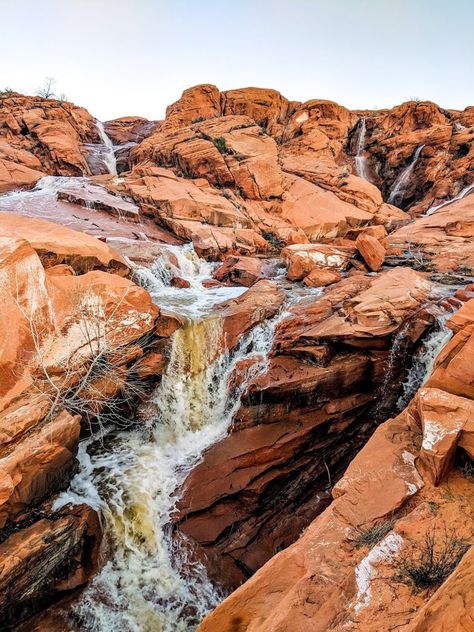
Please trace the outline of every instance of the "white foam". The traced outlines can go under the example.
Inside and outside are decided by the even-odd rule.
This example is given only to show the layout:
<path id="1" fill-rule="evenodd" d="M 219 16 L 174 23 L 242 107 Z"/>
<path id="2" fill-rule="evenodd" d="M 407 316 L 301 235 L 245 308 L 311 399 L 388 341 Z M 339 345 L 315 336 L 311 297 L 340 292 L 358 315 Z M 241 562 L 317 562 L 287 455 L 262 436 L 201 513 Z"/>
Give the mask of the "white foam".
<path id="1" fill-rule="evenodd" d="M 124 432 L 110 431 L 98 440 L 89 440 L 80 445 L 80 468 L 69 489 L 55 505 L 85 502 L 102 511 L 111 552 L 111 558 L 86 591 L 76 612 L 81 619 L 82 629 L 106 632 L 118 630 L 176 632 L 189 631 L 223 597 L 209 581 L 203 566 L 190 560 L 186 546 L 180 546 L 174 541 L 170 521 L 179 497 L 176 492 L 205 449 L 225 435 L 240 401 L 240 395 L 253 376 L 265 370 L 276 324 L 284 315 L 258 325 L 241 339 L 237 348 L 217 356 L 223 323 L 209 314 L 217 300 L 216 294 L 202 287 L 202 281 L 210 273 L 212 266 L 198 259 L 190 247 L 178 248 L 170 247 L 147 278 L 156 302 L 178 305 L 178 296 L 185 297 L 181 307 L 190 322 L 174 334 L 168 368 L 150 401 L 141 411 L 144 420 L 142 428 Z M 253 360 L 238 386 L 231 391 L 229 384 L 239 360 Z M 188 290 L 170 288 L 167 284 L 175 273 L 193 283 Z M 212 298 L 202 299 L 201 294 L 211 294 Z"/>

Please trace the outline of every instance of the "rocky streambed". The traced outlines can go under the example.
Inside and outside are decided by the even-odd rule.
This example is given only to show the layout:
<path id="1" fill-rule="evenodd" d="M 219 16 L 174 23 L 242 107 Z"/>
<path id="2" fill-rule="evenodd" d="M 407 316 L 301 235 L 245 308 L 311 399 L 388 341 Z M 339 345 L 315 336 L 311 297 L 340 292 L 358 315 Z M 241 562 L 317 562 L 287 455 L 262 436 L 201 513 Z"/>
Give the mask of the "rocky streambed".
<path id="1" fill-rule="evenodd" d="M 463 626 L 469 608 L 451 610 L 456 596 L 468 603 L 470 545 L 473 521 L 470 339 L 473 325 L 471 187 L 462 169 L 470 166 L 470 108 L 460 113 L 417 102 L 379 113 L 352 112 L 328 101 L 290 102 L 274 91 L 251 89 L 221 93 L 212 85 L 187 90 L 160 123 L 129 116 L 103 125 L 76 105 L 13 94 L 0 99 L 0 290 L 2 298 L 0 418 L 0 587 L 0 630 L 187 631 L 195 629 L 229 632 L 332 630 L 441 630 L 445 616 Z M 402 558 L 410 559 L 431 539 L 436 557 L 448 535 L 450 551 L 460 554 L 441 581 L 418 590 L 403 574 Z"/>

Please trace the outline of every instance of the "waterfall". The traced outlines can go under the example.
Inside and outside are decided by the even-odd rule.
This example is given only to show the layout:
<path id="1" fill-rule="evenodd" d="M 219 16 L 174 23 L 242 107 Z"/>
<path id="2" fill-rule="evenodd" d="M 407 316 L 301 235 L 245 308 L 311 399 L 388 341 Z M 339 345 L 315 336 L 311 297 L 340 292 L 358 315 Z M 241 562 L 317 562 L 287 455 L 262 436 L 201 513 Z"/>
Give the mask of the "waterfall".
<path id="1" fill-rule="evenodd" d="M 404 409 L 418 389 L 427 381 L 431 374 L 435 360 L 438 354 L 450 339 L 453 332 L 445 325 L 450 315 L 451 314 L 443 314 L 437 318 L 436 327 L 426 336 L 417 352 L 414 354 L 412 365 L 402 386 L 403 391 L 397 402 L 397 407 L 400 411 Z"/>
<path id="2" fill-rule="evenodd" d="M 388 203 L 392 204 L 401 205 L 412 173 L 420 156 L 421 152 L 425 145 L 421 145 L 415 151 L 412 159 L 407 167 L 399 175 L 395 182 L 392 190 L 388 199 Z"/>
<path id="3" fill-rule="evenodd" d="M 462 199 L 471 193 L 474 189 L 474 182 L 462 189 L 458 195 L 451 199 L 443 202 L 438 205 L 429 208 L 425 215 L 429 216 L 433 214 L 442 208 L 453 203 L 454 202 Z"/>
<path id="4" fill-rule="evenodd" d="M 369 180 L 367 172 L 367 164 L 366 166 L 367 158 L 363 154 L 365 146 L 366 128 L 366 118 L 362 117 L 360 120 L 358 132 L 357 143 L 357 150 L 355 158 L 355 162 L 356 174 L 360 177 Z"/>
<path id="5" fill-rule="evenodd" d="M 115 153 L 113 144 L 111 140 L 105 131 L 104 124 L 100 121 L 96 120 L 95 122 L 101 141 L 105 148 L 105 152 L 102 159 L 108 171 L 112 175 L 117 176 L 117 166 Z"/>
<path id="6" fill-rule="evenodd" d="M 204 450 L 225 435 L 240 401 L 240 396 L 252 377 L 265 370 L 276 324 L 282 316 L 264 322 L 242 337 L 237 347 L 215 358 L 222 332 L 222 321 L 209 313 L 217 300 L 212 288 L 206 290 L 201 283 L 210 265 L 198 258 L 191 247 L 168 247 L 149 275 L 142 272 L 143 278 L 159 305 L 177 305 L 178 293 L 184 298 L 182 312 L 188 319 L 187 324 L 174 333 L 168 369 L 150 400 L 141 410 L 142 426 L 132 431 L 109 430 L 104 436 L 82 442 L 79 456 L 80 468 L 68 491 L 61 496 L 54 508 L 69 502 L 86 502 L 101 512 L 111 553 L 109 560 L 85 592 L 75 611 L 82 629 L 97 632 L 114 632 L 119 629 L 125 632 L 188 632 L 224 597 L 210 582 L 202 565 L 190 560 L 186 546 L 175 539 L 170 523 L 178 498 L 176 493 L 189 471 L 199 460 Z M 167 283 L 176 269 L 195 285 L 188 289 L 167 288 Z M 236 364 L 246 359 L 247 373 L 237 387 L 230 391 L 229 386 Z M 209 294 L 211 298 L 195 307 L 190 299 L 192 294 Z M 224 288 L 228 292 L 235 292 L 236 288 Z"/>

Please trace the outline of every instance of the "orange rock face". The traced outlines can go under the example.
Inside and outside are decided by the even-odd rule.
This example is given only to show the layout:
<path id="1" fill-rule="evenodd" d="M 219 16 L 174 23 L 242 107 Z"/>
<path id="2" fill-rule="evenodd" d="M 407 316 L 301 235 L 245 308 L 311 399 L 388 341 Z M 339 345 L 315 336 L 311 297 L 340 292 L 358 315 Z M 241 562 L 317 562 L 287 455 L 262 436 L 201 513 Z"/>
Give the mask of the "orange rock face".
<path id="1" fill-rule="evenodd" d="M 394 254 L 402 252 L 412 266 L 443 272 L 470 271 L 474 270 L 474 258 L 472 237 L 474 233 L 474 197 L 467 197 L 446 206 L 429 216 L 419 218 L 389 235 L 390 252 Z"/>
<path id="2" fill-rule="evenodd" d="M 419 310 L 430 292 L 430 283 L 412 270 L 398 269 L 375 278 L 362 275 L 347 278 L 332 286 L 320 297 L 291 308 L 291 315 L 278 326 L 267 372 L 255 379 L 244 396 L 229 436 L 211 447 L 188 478 L 180 504 L 179 527 L 192 541 L 197 555 L 204 561 L 210 574 L 226 586 L 236 587 L 273 555 L 296 539 L 305 525 L 322 511 L 330 501 L 328 473 L 332 481 L 339 477 L 358 446 L 362 445 L 373 429 L 370 413 L 375 414 L 377 398 L 390 399 L 384 384 L 397 382 L 403 362 L 401 353 L 389 369 L 387 363 L 390 338 L 404 327 L 407 347 L 411 349 L 431 320 Z M 249 290 L 262 297 L 261 280 Z M 405 483 L 400 483 L 399 493 L 404 497 Z M 406 296 L 406 286 L 412 288 L 410 297 Z"/>
<path id="3" fill-rule="evenodd" d="M 313 270 L 327 270 L 344 271 L 348 266 L 351 258 L 355 252 L 355 248 L 348 247 L 344 248 L 331 246 L 322 244 L 311 244 L 307 245 L 293 245 L 286 247 L 282 253 L 284 260 L 287 262 L 288 268 L 287 278 L 293 281 L 301 280 L 308 276 Z"/>
<path id="4" fill-rule="evenodd" d="M 274 557 L 205 619 L 198 630 L 203 631 L 231 632 L 236 626 L 249 632 L 268 630 L 270 626 L 282 631 L 320 631 L 349 629 L 373 632 L 390 628 L 409 631 L 470 629 L 471 618 L 471 551 L 462 555 L 472 541 L 474 496 L 473 484 L 463 472 L 453 468 L 454 451 L 463 449 L 462 436 L 470 433 L 472 394 L 461 387 L 455 395 L 450 388 L 472 334 L 472 321 L 456 333 L 447 350 L 438 357 L 433 376 L 404 412 L 382 424 L 353 461 L 333 490 L 334 502 L 306 530 L 297 542 Z M 450 538 L 465 539 L 443 584 L 441 580 L 421 589 L 405 573 L 411 562 L 417 564 L 429 538 L 433 538 L 435 556 L 445 555 L 445 533 L 451 533 Z M 444 382 L 440 382 L 439 370 L 443 372 Z M 384 526 L 375 532 L 374 525 Z"/>
<path id="5" fill-rule="evenodd" d="M 152 337 L 159 312 L 146 291 L 122 276 L 129 272 L 125 261 L 107 245 L 91 237 L 46 221 L 0 213 L 0 289 L 2 325 L 0 329 L 0 554 L 2 561 L 0 573 L 0 616 L 3 624 L 13 625 L 75 588 L 85 585 L 97 568 L 101 530 L 96 512 L 86 506 L 66 507 L 58 512 L 51 511 L 51 502 L 57 493 L 67 488 L 77 466 L 76 457 L 82 421 L 89 422 L 97 417 L 125 386 L 131 374 L 154 380 L 164 368 L 163 356 L 157 359 L 160 340 L 154 338 L 146 349 L 141 348 L 140 341 Z M 107 358 L 106 372 L 93 368 L 100 358 Z"/>
<path id="6" fill-rule="evenodd" d="M 18 160 L 26 168 L 42 172 L 42 174 L 77 176 L 91 174 L 87 161 L 88 151 L 86 145 L 99 141 L 98 135 L 93 118 L 85 109 L 77 107 L 70 103 L 38 97 L 27 97 L 14 93 L 0 99 L 0 137 L 1 141 L 0 158 L 11 160 L 12 153 L 17 152 Z M 0 182 L 0 191 L 16 188 L 22 183 L 2 178 Z M 24 181 L 23 185 L 33 184 L 34 176 L 29 174 L 30 182 Z M 8 171 L 8 164 L 3 167 Z"/>
<path id="7" fill-rule="evenodd" d="M 385 255 L 386 251 L 383 245 L 374 237 L 366 233 L 360 233 L 356 241 L 356 246 L 370 270 L 375 271 L 380 270 L 385 259 Z"/>
<path id="8" fill-rule="evenodd" d="M 443 537 L 455 530 L 450 550 L 459 552 L 472 543 L 474 498 L 470 476 L 474 454 L 473 404 L 474 288 L 465 285 L 474 271 L 473 133 L 474 107 L 449 112 L 430 102 L 408 102 L 388 110 L 355 112 L 326 99 L 292 102 L 273 89 L 247 88 L 224 91 L 206 83 L 186 90 L 159 122 L 131 116 L 100 124 L 84 109 L 59 100 L 0 93 L 0 477 L 0 622 L 13 629 L 33 613 L 86 583 L 97 566 L 100 529 L 95 511 L 83 506 L 51 511 L 55 495 L 66 487 L 75 468 L 79 434 L 116 404 L 132 378 L 154 382 L 167 370 L 170 337 L 184 324 L 184 317 L 154 306 L 148 293 L 129 280 L 135 270 L 164 255 L 163 244 L 192 243 L 198 255 L 221 264 L 203 285 L 243 285 L 250 289 L 213 310 L 223 332 L 214 354 L 233 349 L 251 328 L 287 309 L 277 327 L 267 369 L 248 384 L 228 435 L 209 448 L 185 481 L 173 521 L 217 584 L 237 590 L 200 624 L 202 632 L 355 632 L 468 630 L 472 621 L 470 550 L 438 585 L 419 587 L 407 573 L 407 562 L 417 560 L 431 538 L 442 553 Z M 439 355 L 431 375 L 403 412 L 391 420 L 411 360 L 415 369 L 424 333 L 435 331 L 441 310 L 458 310 L 447 324 L 454 334 Z M 237 361 L 229 384 L 236 386 L 254 360 Z M 171 285 L 186 292 L 191 282 L 173 271 Z M 94 370 L 97 358 L 106 360 L 107 370 Z M 134 418 L 135 401 L 126 405 L 127 418 Z M 30 629 L 48 627 L 47 616 Z"/>

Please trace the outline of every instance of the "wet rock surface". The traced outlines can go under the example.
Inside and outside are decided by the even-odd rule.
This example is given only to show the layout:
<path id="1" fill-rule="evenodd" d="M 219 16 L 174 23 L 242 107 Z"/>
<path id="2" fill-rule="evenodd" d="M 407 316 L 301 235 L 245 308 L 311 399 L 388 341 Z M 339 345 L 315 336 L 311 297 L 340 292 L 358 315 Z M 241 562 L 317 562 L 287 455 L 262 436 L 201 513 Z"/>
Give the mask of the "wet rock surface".
<path id="1" fill-rule="evenodd" d="M 207 84 L 187 89 L 158 122 L 132 116 L 101 123 L 72 103 L 8 93 L 0 97 L 0 472 L 0 619 L 5 629 L 78 629 L 91 622 L 67 611 L 77 607 L 76 589 L 87 586 L 98 568 L 102 526 L 95 510 L 84 504 L 55 506 L 77 470 L 78 444 L 102 419 L 143 423 L 154 396 L 176 428 L 189 421 L 200 453 L 170 471 L 179 491 L 169 490 L 169 514 L 155 516 L 144 500 L 149 488 L 123 494 L 125 510 L 105 520 L 106 540 L 133 534 L 133 551 L 155 546 L 156 524 L 169 523 L 157 551 L 169 546 L 171 558 L 160 558 L 160 570 L 177 563 L 181 580 L 170 574 L 176 613 L 152 575 L 144 597 L 139 580 L 150 559 L 135 558 L 136 590 L 146 605 L 134 610 L 134 625 L 164 626 L 157 604 L 193 628 L 221 597 L 180 553 L 181 545 L 219 587 L 236 590 L 200 624 L 204 632 L 302 631 L 463 630 L 470 626 L 470 550 L 437 585 L 414 590 L 399 560 L 414 560 L 431 536 L 441 548 L 446 534 L 455 531 L 455 551 L 464 553 L 472 541 L 473 384 L 472 379 L 473 292 L 469 284 L 473 270 L 473 111 L 447 111 L 430 102 L 407 102 L 388 111 L 351 111 L 331 101 L 291 102 L 275 90 L 252 88 L 224 91 Z M 110 588 L 92 599 L 95 608 L 110 607 L 116 628 L 128 626 L 120 616 L 135 607 L 134 594 L 124 593 L 125 607 Z M 453 333 L 431 368 L 427 358 L 414 373 L 429 338 L 455 309 L 447 326 Z M 218 426 L 229 412 L 215 397 L 224 387 L 234 407 L 230 423 Z M 160 472 L 144 452 L 156 501 Z M 162 385 L 138 413 L 137 405 L 157 382 Z M 167 471 L 169 451 L 157 461 Z M 122 576 L 113 587 L 128 590 Z M 147 443 L 152 433 L 147 430 L 138 443 Z"/>

